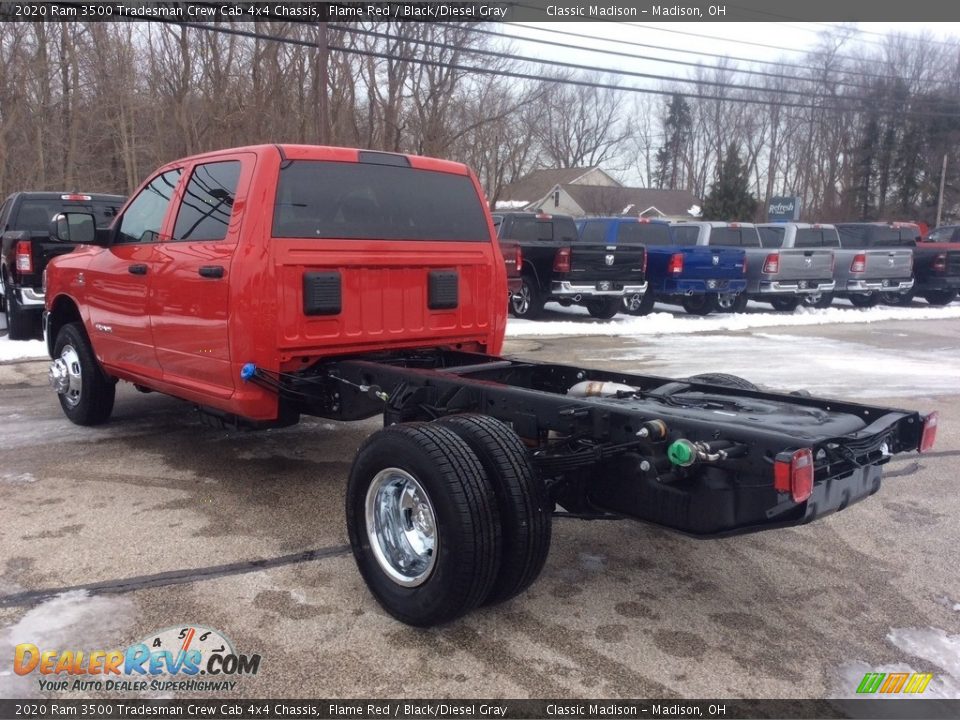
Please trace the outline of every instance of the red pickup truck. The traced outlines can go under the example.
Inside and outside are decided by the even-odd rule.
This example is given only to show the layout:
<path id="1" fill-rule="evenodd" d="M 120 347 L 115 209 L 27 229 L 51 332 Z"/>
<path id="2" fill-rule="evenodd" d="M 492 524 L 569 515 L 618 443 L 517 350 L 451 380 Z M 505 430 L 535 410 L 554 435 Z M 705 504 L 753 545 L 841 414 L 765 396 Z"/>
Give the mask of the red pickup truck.
<path id="1" fill-rule="evenodd" d="M 433 625 L 522 593 L 540 574 L 550 545 L 551 515 L 557 505 L 580 516 L 615 512 L 704 537 L 799 525 L 847 507 L 879 490 L 882 467 L 895 453 L 929 449 L 936 434 L 937 415 L 764 391 L 741 378 L 715 373 L 680 380 L 500 358 L 506 320 L 504 264 L 477 179 L 465 165 L 434 159 L 351 149 L 265 144 L 207 154 L 167 164 L 148 178 L 107 229 L 97 229 L 91 214 L 65 212 L 53 218 L 51 233 L 81 247 L 52 261 L 48 269 L 44 323 L 50 355 L 50 381 L 69 420 L 86 426 L 106 421 L 111 413 L 118 379 L 190 401 L 217 422 L 258 428 L 290 424 L 307 415 L 350 421 L 383 414 L 385 426 L 359 447 L 345 491 L 347 527 L 357 566 L 375 597 L 391 615 L 411 625 Z"/>

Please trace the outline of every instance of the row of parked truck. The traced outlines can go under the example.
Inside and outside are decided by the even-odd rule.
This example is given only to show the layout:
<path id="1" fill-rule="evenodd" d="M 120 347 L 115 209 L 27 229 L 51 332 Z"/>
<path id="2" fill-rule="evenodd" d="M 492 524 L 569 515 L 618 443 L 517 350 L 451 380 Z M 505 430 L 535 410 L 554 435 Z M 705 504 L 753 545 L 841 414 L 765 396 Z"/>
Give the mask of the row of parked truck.
<path id="1" fill-rule="evenodd" d="M 546 302 L 584 305 L 593 317 L 608 319 L 621 312 L 645 316 L 657 302 L 680 305 L 690 314 L 705 315 L 715 311 L 741 312 L 750 300 L 768 303 L 776 310 L 793 311 L 800 305 L 828 308 L 836 297 L 846 298 L 856 307 L 871 307 L 880 303 L 903 305 L 920 296 L 932 305 L 945 305 L 956 299 L 960 285 L 960 226 L 944 226 L 923 238 L 918 225 L 911 223 L 852 223 L 820 224 L 790 223 L 677 222 L 631 217 L 600 217 L 575 220 L 569 216 L 527 212 L 506 212 L 493 215 L 510 279 L 510 308 L 515 317 L 535 319 L 541 316 Z"/>

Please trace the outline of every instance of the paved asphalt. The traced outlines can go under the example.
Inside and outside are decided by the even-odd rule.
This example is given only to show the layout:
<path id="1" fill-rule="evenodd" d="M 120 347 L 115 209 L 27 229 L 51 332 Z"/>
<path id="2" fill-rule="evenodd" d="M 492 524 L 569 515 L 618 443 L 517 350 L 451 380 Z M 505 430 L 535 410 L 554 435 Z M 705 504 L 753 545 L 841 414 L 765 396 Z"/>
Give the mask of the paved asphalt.
<path id="1" fill-rule="evenodd" d="M 39 692 L 36 677 L 10 673 L 13 646 L 22 641 L 59 649 L 115 649 L 152 635 L 159 629 L 197 624 L 220 630 L 239 652 L 262 655 L 261 671 L 224 695 L 252 697 L 827 697 L 850 694 L 866 670 L 903 667 L 936 675 L 930 691 L 960 697 L 960 600 L 960 487 L 955 467 L 960 451 L 960 387 L 886 399 L 893 406 L 940 409 L 942 425 L 936 454 L 896 458 L 879 495 L 807 527 L 701 542 L 632 521 L 556 521 L 551 554 L 540 580 L 523 596 L 438 629 L 412 630 L 387 617 L 367 592 L 348 551 L 343 512 L 344 483 L 354 451 L 379 420 L 350 425 L 309 420 L 294 428 L 256 433 L 218 431 L 204 427 L 186 404 L 121 385 L 113 420 L 100 429 L 71 426 L 46 384 L 44 362 L 21 362 L 0 367 L 0 696 L 77 697 Z M 791 329 L 815 350 L 818 338 L 864 339 L 881 363 L 904 347 L 960 347 L 960 320 Z M 616 338 L 510 340 L 505 352 L 542 360 L 590 363 L 667 375 L 672 371 L 654 359 L 622 359 L 636 343 Z M 95 584 L 103 591 L 49 598 L 25 593 Z M 270 567 L 251 567 L 250 562 L 276 558 Z M 856 399 L 854 370 L 849 397 Z"/>

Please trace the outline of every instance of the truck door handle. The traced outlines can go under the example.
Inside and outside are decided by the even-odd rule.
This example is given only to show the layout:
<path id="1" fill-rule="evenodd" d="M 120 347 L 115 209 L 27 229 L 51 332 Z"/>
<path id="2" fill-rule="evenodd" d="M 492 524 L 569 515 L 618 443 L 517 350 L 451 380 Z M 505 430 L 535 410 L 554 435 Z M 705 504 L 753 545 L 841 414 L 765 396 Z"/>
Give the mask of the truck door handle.
<path id="1" fill-rule="evenodd" d="M 200 276 L 210 278 L 222 278 L 224 275 L 224 267 L 218 265 L 216 266 L 203 266 L 199 268 L 198 273 Z"/>
<path id="2" fill-rule="evenodd" d="M 148 268 L 146 264 L 136 264 L 128 266 L 128 272 L 132 274 L 139 275 L 146 275 L 148 271 Z"/>

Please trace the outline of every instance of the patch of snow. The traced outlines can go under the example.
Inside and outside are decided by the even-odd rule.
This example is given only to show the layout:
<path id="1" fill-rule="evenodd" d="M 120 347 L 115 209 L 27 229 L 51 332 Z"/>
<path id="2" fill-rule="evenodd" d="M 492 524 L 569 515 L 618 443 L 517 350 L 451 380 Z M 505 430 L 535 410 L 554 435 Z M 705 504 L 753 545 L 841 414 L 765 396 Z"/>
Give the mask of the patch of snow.
<path id="1" fill-rule="evenodd" d="M 0 476 L 0 483 L 13 484 L 26 484 L 36 482 L 37 478 L 31 473 L 27 472 L 28 473 L 5 473 Z"/>
<path id="2" fill-rule="evenodd" d="M 48 357 L 46 345 L 42 340 L 36 340 L 20 341 L 10 340 L 7 335 L 3 335 L 0 339 L 0 362 L 31 359 L 43 359 Z"/>
<path id="3" fill-rule="evenodd" d="M 701 206 L 694 204 L 685 212 L 694 217 L 700 217 L 702 213 L 702 210 Z"/>
<path id="4" fill-rule="evenodd" d="M 498 200 L 495 204 L 495 209 L 521 209 L 525 207 L 529 204 L 529 201 L 515 200 Z"/>
<path id="5" fill-rule="evenodd" d="M 596 555 L 585 553 L 579 553 L 580 566 L 585 570 L 593 572 L 598 572 L 603 570 L 606 564 L 606 556 L 602 555 Z"/>
<path id="6" fill-rule="evenodd" d="M 837 307 L 822 309 L 800 307 L 794 313 L 754 312 L 730 314 L 715 314 L 705 317 L 687 315 L 684 311 L 670 312 L 657 312 L 641 317 L 621 315 L 610 321 L 587 320 L 585 309 L 577 307 L 562 308 L 562 312 L 571 316 L 571 320 L 535 321 L 512 318 L 508 321 L 506 332 L 508 337 L 553 336 L 632 336 L 671 335 L 727 331 L 740 331 L 758 328 L 815 326 L 819 325 L 872 323 L 893 320 L 960 319 L 960 304 L 944 307 L 878 307 L 865 309 Z M 582 316 L 584 320 L 578 320 L 573 316 Z"/>
<path id="7" fill-rule="evenodd" d="M 119 647 L 119 639 L 135 622 L 134 602 L 126 597 L 90 596 L 84 589 L 64 593 L 29 610 L 18 622 L 4 630 L 0 636 L 0 657 L 13 658 L 16 645 L 30 643 L 41 649 L 67 649 L 104 650 Z M 0 697 L 33 697 L 40 694 L 36 672 L 27 676 L 0 676 Z"/>
<path id="8" fill-rule="evenodd" d="M 735 342 L 725 335 L 685 335 L 643 337 L 634 346 L 622 347 L 584 359 L 586 363 L 601 366 L 610 360 L 631 363 L 625 370 L 642 374 L 682 377 L 709 372 L 719 372 L 738 375 L 759 385 L 787 392 L 805 388 L 817 395 L 864 398 L 910 397 L 941 394 L 944 387 L 960 387 L 960 364 L 956 363 L 956 352 L 953 348 L 913 350 L 904 347 L 895 354 L 868 344 L 817 337 L 815 352 L 798 352 L 798 348 L 809 348 L 809 338 L 785 334 L 757 333 L 737 337 Z"/>

